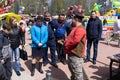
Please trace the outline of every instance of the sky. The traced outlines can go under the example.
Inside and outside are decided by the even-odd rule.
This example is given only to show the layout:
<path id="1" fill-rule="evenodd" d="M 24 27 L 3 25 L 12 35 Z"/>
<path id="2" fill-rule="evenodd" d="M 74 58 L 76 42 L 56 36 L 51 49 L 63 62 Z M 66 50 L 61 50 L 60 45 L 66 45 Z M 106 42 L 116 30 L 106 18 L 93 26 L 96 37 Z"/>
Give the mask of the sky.
<path id="1" fill-rule="evenodd" d="M 49 4 L 50 5 L 52 0 L 47 0 L 47 1 Z"/>

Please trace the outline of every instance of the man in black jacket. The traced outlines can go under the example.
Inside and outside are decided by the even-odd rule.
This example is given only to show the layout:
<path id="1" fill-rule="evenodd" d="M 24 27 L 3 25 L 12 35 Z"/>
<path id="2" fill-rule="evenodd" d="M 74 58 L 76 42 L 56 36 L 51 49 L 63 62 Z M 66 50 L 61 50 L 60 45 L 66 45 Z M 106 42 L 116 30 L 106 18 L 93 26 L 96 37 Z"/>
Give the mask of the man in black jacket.
<path id="1" fill-rule="evenodd" d="M 9 50 L 10 48 L 8 36 L 10 32 L 10 27 L 7 26 L 9 25 L 3 24 L 3 29 L 4 30 L 0 31 L 0 68 L 2 68 L 4 67 L 4 70 L 2 70 L 0 69 L 0 80 L 10 80 L 10 79 L 12 75 L 12 69 L 11 60 L 11 56 Z M 3 64 L 3 67 L 2 66 Z"/>
<path id="2" fill-rule="evenodd" d="M 87 26 L 87 30 L 86 28 L 87 32 L 87 56 L 86 61 L 90 61 L 90 51 L 92 43 L 93 43 L 94 51 L 93 60 L 93 64 L 96 64 L 96 61 L 98 49 L 98 44 L 100 37 L 101 39 L 102 29 L 102 25 L 101 21 L 97 16 L 95 11 L 93 11 L 92 14 L 91 18 L 89 20 Z"/>
<path id="3" fill-rule="evenodd" d="M 56 58 L 55 54 L 56 46 L 55 38 L 53 30 L 52 24 L 51 20 L 52 22 L 51 17 L 51 16 L 49 12 L 45 12 L 44 17 L 44 23 L 48 28 L 48 40 L 47 44 L 48 46 L 46 50 L 46 51 L 43 61 L 44 59 L 44 66 L 46 66 L 48 62 L 48 47 L 50 48 L 50 52 L 52 61 L 52 65 L 55 67 L 58 67 L 56 62 Z"/>

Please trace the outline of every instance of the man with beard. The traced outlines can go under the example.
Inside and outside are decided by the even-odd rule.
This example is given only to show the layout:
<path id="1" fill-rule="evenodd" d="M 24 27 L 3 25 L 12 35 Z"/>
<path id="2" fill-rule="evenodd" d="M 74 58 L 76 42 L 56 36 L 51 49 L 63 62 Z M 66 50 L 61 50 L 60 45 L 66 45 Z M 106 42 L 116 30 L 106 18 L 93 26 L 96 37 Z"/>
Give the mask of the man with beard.
<path id="1" fill-rule="evenodd" d="M 75 15 L 73 21 L 72 19 L 72 23 L 75 25 L 72 27 L 72 30 L 67 39 L 66 41 L 65 39 L 65 53 L 68 54 L 68 67 L 71 73 L 71 80 L 84 80 L 83 77 L 83 72 L 82 65 L 83 59 L 85 56 L 85 50 L 86 36 L 86 31 L 82 24 L 82 22 L 83 16 Z"/>
<path id="2" fill-rule="evenodd" d="M 52 29 L 53 28 L 51 15 L 50 14 L 49 12 L 45 12 L 44 17 L 44 23 L 48 28 L 48 39 L 47 46 L 49 46 L 47 47 L 46 52 L 44 58 L 44 66 L 46 66 L 47 65 L 49 61 L 48 58 L 48 47 L 49 47 L 50 48 L 50 52 L 52 61 L 51 63 L 54 67 L 58 68 L 57 64 L 56 63 L 56 56 L 55 55 L 56 45 L 54 33 Z"/>
<path id="3" fill-rule="evenodd" d="M 58 58 L 65 66 L 66 62 L 66 55 L 64 53 L 64 43 L 66 30 L 65 21 L 65 15 L 64 14 L 60 14 L 58 20 L 54 21 L 55 29 L 55 33 L 56 43 L 56 47 L 58 55 Z"/>

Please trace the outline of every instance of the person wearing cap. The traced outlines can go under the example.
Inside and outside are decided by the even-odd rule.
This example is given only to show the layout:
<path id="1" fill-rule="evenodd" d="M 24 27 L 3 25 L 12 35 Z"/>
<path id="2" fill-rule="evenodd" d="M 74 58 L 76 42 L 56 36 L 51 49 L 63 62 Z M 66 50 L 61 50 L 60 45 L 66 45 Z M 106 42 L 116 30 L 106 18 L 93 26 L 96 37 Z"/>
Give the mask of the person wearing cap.
<path id="1" fill-rule="evenodd" d="M 93 42 L 94 53 L 93 58 L 93 62 L 92 60 L 93 64 L 96 64 L 96 62 L 98 51 L 98 43 L 101 38 L 102 30 L 102 24 L 101 20 L 97 17 L 97 13 L 94 11 L 93 10 L 92 15 L 88 22 L 86 30 L 87 32 L 87 52 L 86 50 L 87 54 L 87 57 L 85 61 L 86 62 L 90 61 L 90 50 Z"/>
<path id="2" fill-rule="evenodd" d="M 72 21 L 72 25 L 73 23 L 74 25 L 72 28 L 72 30 L 68 37 L 65 41 L 65 53 L 68 54 L 68 67 L 71 73 L 71 80 L 83 80 L 83 74 L 82 65 L 83 59 L 85 56 L 85 51 L 86 37 L 86 31 L 82 24 L 82 21 L 83 17 L 78 15 L 75 15 Z"/>
<path id="3" fill-rule="evenodd" d="M 8 39 L 11 29 L 9 26 L 10 25 L 5 24 L 4 23 L 2 28 L 4 29 L 1 31 L 0 32 L 0 80 L 10 80 L 12 75 L 12 71 L 11 58 L 11 54 L 9 50 L 10 49 L 10 45 L 9 38 Z"/>
<path id="4" fill-rule="evenodd" d="M 48 38 L 48 32 L 47 25 L 46 27 L 43 23 L 43 17 L 39 16 L 38 15 L 36 24 L 32 27 L 31 32 L 32 46 L 32 65 L 31 76 L 34 76 L 35 71 L 35 67 L 37 60 L 39 63 L 39 72 L 43 74 L 42 65 L 42 57 L 43 59 L 45 52 L 46 54 L 46 50 Z"/>
<path id="5" fill-rule="evenodd" d="M 72 18 L 76 15 L 80 15 L 78 16 L 84 17 L 84 12 L 81 5 L 77 6 L 75 4 L 73 8 L 72 5 L 69 9 L 68 7 L 68 11 L 66 15 L 67 15 L 67 17 L 65 23 L 66 28 L 67 36 L 69 35 L 72 29 L 72 26 L 74 26 L 74 24 L 72 24 Z M 84 24 L 84 22 L 82 21 L 83 26 Z"/>

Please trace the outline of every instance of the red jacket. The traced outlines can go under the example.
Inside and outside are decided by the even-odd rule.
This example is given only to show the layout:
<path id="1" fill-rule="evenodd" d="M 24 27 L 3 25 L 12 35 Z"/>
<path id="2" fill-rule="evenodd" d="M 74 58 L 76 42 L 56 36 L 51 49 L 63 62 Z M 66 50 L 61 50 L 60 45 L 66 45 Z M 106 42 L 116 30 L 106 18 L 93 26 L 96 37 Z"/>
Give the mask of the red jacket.
<path id="1" fill-rule="evenodd" d="M 81 27 L 77 27 L 73 28 L 73 29 L 69 35 L 67 39 L 66 41 L 65 39 L 65 53 L 68 54 L 75 54 L 79 57 L 84 57 L 85 52 L 84 54 L 85 50 L 86 36 L 86 31 L 82 25 Z"/>

